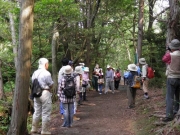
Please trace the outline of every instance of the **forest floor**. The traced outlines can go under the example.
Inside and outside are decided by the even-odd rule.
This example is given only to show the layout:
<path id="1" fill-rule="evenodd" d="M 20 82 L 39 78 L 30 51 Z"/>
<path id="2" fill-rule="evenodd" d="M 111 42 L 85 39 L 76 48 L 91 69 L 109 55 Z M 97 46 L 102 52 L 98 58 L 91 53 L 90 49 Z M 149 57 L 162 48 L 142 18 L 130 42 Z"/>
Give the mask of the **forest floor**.
<path id="1" fill-rule="evenodd" d="M 157 126 L 154 122 L 161 122 L 161 118 L 157 118 L 153 116 L 156 113 L 163 115 L 165 114 L 165 96 L 161 89 L 153 89 L 149 90 L 149 94 L 150 98 L 148 99 L 143 99 L 143 90 L 137 90 L 136 103 L 136 107 L 132 109 L 128 109 L 127 106 L 128 101 L 126 94 L 126 90 L 121 90 L 122 89 L 116 90 L 114 94 L 110 92 L 106 94 L 99 95 L 99 93 L 95 91 L 91 90 L 87 92 L 87 97 L 88 101 L 82 103 L 84 104 L 77 107 L 80 112 L 77 112 L 77 116 L 81 119 L 78 121 L 74 121 L 72 128 L 65 128 L 61 127 L 63 120 L 61 120 L 61 116 L 59 112 L 59 101 L 55 105 L 52 113 L 51 126 L 51 131 L 53 135 L 165 135 L 164 129 L 166 129 L 166 125 Z M 180 134 L 179 130 L 174 130 L 171 132 L 167 135 L 176 135 Z"/>

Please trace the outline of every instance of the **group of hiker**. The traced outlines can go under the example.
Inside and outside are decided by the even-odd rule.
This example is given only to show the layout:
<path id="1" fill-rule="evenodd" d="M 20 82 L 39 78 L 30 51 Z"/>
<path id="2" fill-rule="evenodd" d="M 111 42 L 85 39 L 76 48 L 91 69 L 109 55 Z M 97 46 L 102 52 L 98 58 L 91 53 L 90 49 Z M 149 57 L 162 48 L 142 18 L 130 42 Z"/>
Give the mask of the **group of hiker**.
<path id="1" fill-rule="evenodd" d="M 59 98 L 60 104 L 60 113 L 62 116 L 63 122 L 62 127 L 72 127 L 73 121 L 81 119 L 76 117 L 78 110 L 78 105 L 82 105 L 82 102 L 87 101 L 87 90 L 90 86 L 89 69 L 84 63 L 79 63 L 79 65 L 74 68 L 73 65 L 73 61 L 63 57 L 62 61 L 62 66 L 59 71 L 58 76 L 58 90 L 57 94 Z M 92 84 L 94 89 L 100 94 L 107 94 L 111 90 L 113 94 L 119 87 L 120 82 L 122 77 L 125 79 L 125 83 L 127 86 L 128 108 L 134 108 L 135 106 L 136 90 L 141 88 L 144 92 L 144 99 L 149 99 L 148 90 L 148 85 L 149 79 L 153 78 L 154 72 L 155 72 L 147 63 L 145 58 L 139 58 L 139 64 L 129 64 L 127 67 L 127 72 L 122 76 L 120 69 L 113 68 L 109 65 L 105 68 L 107 69 L 104 73 L 97 63 L 92 74 Z M 51 133 L 49 130 L 50 126 L 49 124 L 51 112 L 52 108 L 51 89 L 54 83 L 52 79 L 51 74 L 48 70 L 49 64 L 48 60 L 45 58 L 40 58 L 38 62 L 39 66 L 37 70 L 33 73 L 32 78 L 32 83 L 36 78 L 41 86 L 42 92 L 39 97 L 33 97 L 35 111 L 33 115 L 31 133 L 38 133 L 38 124 L 42 118 L 42 127 L 41 134 L 45 134 L 50 135 Z M 180 76 L 180 44 L 179 40 L 175 39 L 168 45 L 168 52 L 163 56 L 162 60 L 168 65 L 166 70 L 167 80 L 166 106 L 166 117 L 162 120 L 165 122 L 171 121 L 178 112 L 179 108 L 179 98 Z M 103 93 L 103 87 L 105 88 Z M 175 100 L 175 106 L 173 105 Z"/>

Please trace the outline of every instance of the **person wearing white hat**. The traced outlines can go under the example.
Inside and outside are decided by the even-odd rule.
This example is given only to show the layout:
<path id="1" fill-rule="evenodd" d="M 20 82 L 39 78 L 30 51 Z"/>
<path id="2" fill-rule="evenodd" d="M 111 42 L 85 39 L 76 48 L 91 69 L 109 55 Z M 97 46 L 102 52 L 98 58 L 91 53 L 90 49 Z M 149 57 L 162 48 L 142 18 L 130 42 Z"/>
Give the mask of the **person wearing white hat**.
<path id="1" fill-rule="evenodd" d="M 69 59 L 65 57 L 66 58 L 64 58 L 61 60 L 62 66 L 59 71 L 58 76 L 58 83 L 59 85 L 60 81 L 62 78 L 64 74 L 64 70 L 65 66 L 67 66 L 69 63 Z M 61 118 L 63 121 L 64 118 L 64 114 L 63 116 L 64 110 L 63 109 L 63 105 L 64 104 L 60 103 L 60 108 Z M 58 96 L 59 96 L 59 95 L 58 94 Z"/>
<path id="2" fill-rule="evenodd" d="M 39 97 L 34 97 L 34 107 L 35 111 L 33 115 L 32 123 L 32 127 L 31 131 L 32 135 L 34 133 L 38 133 L 38 125 L 40 121 L 41 118 L 42 120 L 42 127 L 41 134 L 51 135 L 50 134 L 52 133 L 49 131 L 50 125 L 49 126 L 51 112 L 52 108 L 51 89 L 53 87 L 53 83 L 51 75 L 49 71 L 48 72 L 49 63 L 47 59 L 45 58 L 40 58 L 38 62 L 39 64 L 38 70 L 35 71 L 32 76 L 32 83 L 34 79 L 37 78 L 39 83 L 40 84 L 43 91 L 42 90 L 42 95 Z M 42 118 L 41 116 L 42 114 Z"/>
<path id="3" fill-rule="evenodd" d="M 180 41 L 177 39 L 173 39 L 169 44 L 170 54 L 170 58 L 169 65 L 167 69 L 167 82 L 166 99 L 166 117 L 161 120 L 164 122 L 168 122 L 173 120 L 176 113 L 177 113 L 178 117 L 180 115 L 179 104 L 180 100 L 179 98 L 180 90 L 179 92 L 180 84 Z"/>
<path id="4" fill-rule="evenodd" d="M 105 75 L 105 83 L 106 81 L 105 86 L 105 92 L 103 93 L 107 94 L 107 93 L 109 89 L 109 88 L 113 88 L 112 84 L 113 86 L 114 84 L 114 73 L 111 69 L 110 65 L 107 65 L 107 69 Z M 111 92 L 114 93 L 114 91 Z"/>
<path id="5" fill-rule="evenodd" d="M 140 58 L 139 60 L 139 64 L 142 65 L 142 76 L 143 88 L 142 86 L 144 93 L 144 99 L 149 99 L 148 91 L 148 87 L 149 79 L 147 76 L 147 70 L 148 64 L 146 62 L 145 58 Z"/>
<path id="6" fill-rule="evenodd" d="M 72 76 L 73 70 L 70 65 L 68 65 L 64 67 L 64 72 L 63 70 L 64 75 L 63 76 L 60 80 L 58 90 L 59 99 L 62 104 L 64 112 L 63 114 L 64 116 L 64 121 L 62 127 L 72 127 L 73 122 L 74 108 L 74 104 L 76 97 L 76 95 L 75 95 L 71 97 L 67 97 L 64 92 L 65 91 L 63 91 L 66 85 L 66 78 L 68 78 L 73 77 L 74 83 L 75 87 L 74 85 L 75 91 L 77 91 L 77 86 L 76 79 Z"/>
<path id="7" fill-rule="evenodd" d="M 132 87 L 134 82 L 134 76 L 139 74 L 138 73 L 138 71 L 137 73 L 138 69 L 137 66 L 134 64 L 129 64 L 128 66 L 128 70 L 127 68 L 128 72 L 127 71 L 126 76 L 123 76 L 126 78 L 126 82 L 128 86 L 127 89 L 128 104 L 128 108 L 130 109 L 135 107 L 135 103 L 136 93 L 137 88 L 134 88 Z"/>
<path id="8" fill-rule="evenodd" d="M 82 90 L 83 88 L 82 94 L 80 98 L 84 101 L 87 101 L 86 92 L 88 90 L 86 90 L 90 80 L 89 79 L 89 68 L 88 67 L 84 67 L 84 71 L 82 75 Z"/>
<path id="9" fill-rule="evenodd" d="M 75 115 L 77 111 L 78 105 L 78 103 L 79 105 L 81 101 L 80 97 L 80 93 L 82 96 L 82 75 L 83 71 L 81 66 L 77 66 L 75 67 L 74 76 L 75 76 L 77 85 L 76 84 L 77 89 L 76 98 L 74 104 L 74 115 L 73 120 L 76 121 L 81 119 L 79 117 L 75 117 L 77 116 Z"/>

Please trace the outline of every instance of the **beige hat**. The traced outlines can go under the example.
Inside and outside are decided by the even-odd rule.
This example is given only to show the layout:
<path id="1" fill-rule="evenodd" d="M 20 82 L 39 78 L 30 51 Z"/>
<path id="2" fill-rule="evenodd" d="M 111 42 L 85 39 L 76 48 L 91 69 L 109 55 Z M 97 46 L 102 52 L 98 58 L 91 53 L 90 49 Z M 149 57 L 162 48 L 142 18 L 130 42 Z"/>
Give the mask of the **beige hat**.
<path id="1" fill-rule="evenodd" d="M 84 67 L 84 71 L 87 72 L 89 72 L 89 68 L 88 67 Z"/>
<path id="2" fill-rule="evenodd" d="M 170 50 L 171 49 L 176 49 L 174 50 L 179 49 L 180 49 L 180 41 L 177 39 L 173 39 L 169 45 Z"/>
<path id="3" fill-rule="evenodd" d="M 64 67 L 64 74 L 71 74 L 73 71 L 72 67 L 69 65 L 68 65 Z"/>
<path id="4" fill-rule="evenodd" d="M 39 64 L 39 68 L 45 68 L 45 64 L 48 63 L 48 59 L 44 58 L 40 58 L 38 62 Z"/>
<path id="5" fill-rule="evenodd" d="M 143 65 L 147 63 L 146 62 L 145 58 L 140 58 L 139 61 L 139 63 Z"/>
<path id="6" fill-rule="evenodd" d="M 82 67 L 81 66 L 77 66 L 76 65 L 75 70 L 74 72 L 78 74 L 82 74 L 83 72 Z"/>
<path id="7" fill-rule="evenodd" d="M 107 68 L 111 68 L 111 66 L 109 65 L 107 65 Z"/>
<path id="8" fill-rule="evenodd" d="M 132 71 L 137 71 L 137 66 L 134 64 L 130 64 L 129 63 L 128 68 L 127 70 Z"/>

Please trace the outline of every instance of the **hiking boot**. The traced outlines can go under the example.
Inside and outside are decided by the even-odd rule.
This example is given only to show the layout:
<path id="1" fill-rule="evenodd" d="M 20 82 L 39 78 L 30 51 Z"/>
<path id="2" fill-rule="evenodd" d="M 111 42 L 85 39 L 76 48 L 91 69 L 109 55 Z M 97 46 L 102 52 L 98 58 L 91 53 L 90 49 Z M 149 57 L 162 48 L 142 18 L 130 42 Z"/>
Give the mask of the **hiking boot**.
<path id="1" fill-rule="evenodd" d="M 81 119 L 75 116 L 73 116 L 73 121 L 79 121 Z"/>
<path id="2" fill-rule="evenodd" d="M 166 117 L 161 120 L 164 122 L 168 122 L 173 120 L 173 118 Z"/>

